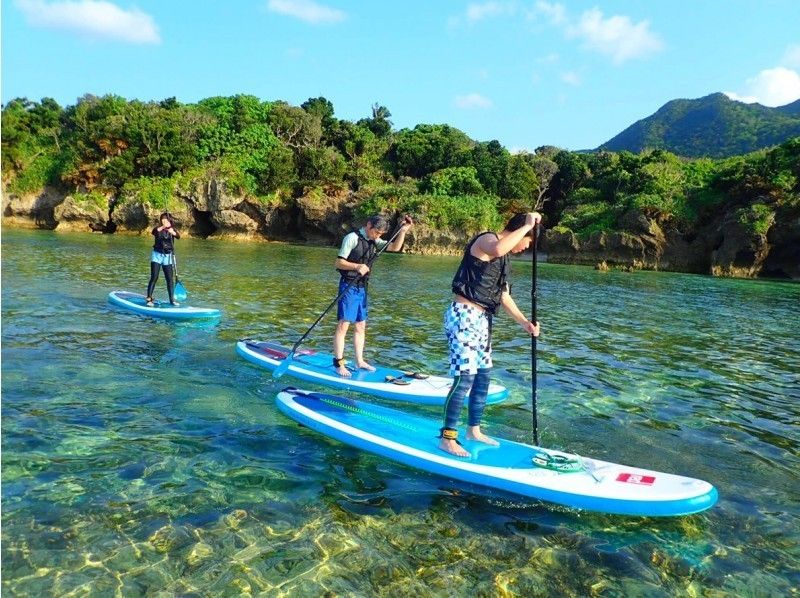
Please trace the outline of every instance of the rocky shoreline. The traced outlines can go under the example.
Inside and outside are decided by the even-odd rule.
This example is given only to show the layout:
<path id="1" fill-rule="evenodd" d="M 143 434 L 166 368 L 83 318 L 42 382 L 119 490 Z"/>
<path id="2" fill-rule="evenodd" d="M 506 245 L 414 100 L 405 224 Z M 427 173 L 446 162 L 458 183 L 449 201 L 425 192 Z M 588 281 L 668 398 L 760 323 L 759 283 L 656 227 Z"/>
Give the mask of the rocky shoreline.
<path id="1" fill-rule="evenodd" d="M 660 270 L 746 278 L 764 277 L 800 280 L 800 218 L 787 222 L 773 221 L 765 234 L 757 234 L 744 227 L 732 213 L 725 213 L 695 230 L 681 231 L 632 211 L 624 219 L 627 232 L 597 233 L 582 241 L 569 231 L 546 230 L 539 246 L 549 262 L 593 266 L 599 269 Z M 360 223 L 356 208 L 361 199 L 353 192 L 303 196 L 291 202 L 262 203 L 258 200 L 229 193 L 223 181 L 209 180 L 170 197 L 169 207 L 182 231 L 201 238 L 222 238 L 246 241 L 281 241 L 336 245 L 344 234 Z M 98 202 L 80 200 L 85 196 L 68 194 L 53 188 L 46 188 L 39 193 L 21 196 L 3 192 L 3 226 L 10 227 L 106 233 L 147 234 L 161 211 L 134 197 L 124 197 Z M 420 254 L 461 254 L 465 240 L 464 231 L 434 229 L 420 222 L 407 237 L 405 251 Z"/>

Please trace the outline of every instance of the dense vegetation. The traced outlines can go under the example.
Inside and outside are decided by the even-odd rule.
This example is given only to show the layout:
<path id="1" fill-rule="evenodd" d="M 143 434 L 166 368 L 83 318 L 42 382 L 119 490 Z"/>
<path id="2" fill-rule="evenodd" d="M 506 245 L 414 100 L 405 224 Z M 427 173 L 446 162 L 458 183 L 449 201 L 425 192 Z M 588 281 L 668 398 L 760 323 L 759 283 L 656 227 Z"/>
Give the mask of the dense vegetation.
<path id="1" fill-rule="evenodd" d="M 697 99 L 670 101 L 652 115 L 635 123 L 597 149 L 601 150 L 642 152 L 648 150 L 661 149 L 686 157 L 729 157 L 743 154 L 779 144 L 800 134 L 800 99 L 785 106 L 772 108 L 757 104 L 747 104 L 732 100 L 721 92 Z"/>
<path id="2" fill-rule="evenodd" d="M 297 108 L 282 101 L 266 102 L 252 96 L 212 97 L 193 104 L 181 104 L 173 98 L 157 102 L 130 101 L 117 96 L 86 96 L 64 109 L 51 99 L 35 102 L 16 98 L 2 108 L 2 174 L 5 190 L 17 194 L 37 192 L 47 185 L 58 186 L 89 202 L 141 200 L 156 206 L 192 181 L 222 178 L 241 194 L 259 202 L 289 204 L 302 195 L 353 190 L 362 213 L 409 210 L 432 226 L 472 230 L 497 226 L 509 213 L 541 206 L 550 226 L 573 231 L 583 238 L 596 231 L 626 230 L 634 212 L 688 229 L 722 208 L 736 211 L 741 222 L 760 232 L 784 212 L 800 211 L 800 136 L 776 147 L 722 160 L 681 158 L 667 151 L 575 153 L 544 145 L 532 153 L 512 154 L 497 141 L 477 142 L 449 125 L 421 124 L 411 129 L 394 130 L 387 107 L 374 105 L 370 116 L 354 122 L 335 118 L 333 105 L 323 97 L 310 99 Z"/>

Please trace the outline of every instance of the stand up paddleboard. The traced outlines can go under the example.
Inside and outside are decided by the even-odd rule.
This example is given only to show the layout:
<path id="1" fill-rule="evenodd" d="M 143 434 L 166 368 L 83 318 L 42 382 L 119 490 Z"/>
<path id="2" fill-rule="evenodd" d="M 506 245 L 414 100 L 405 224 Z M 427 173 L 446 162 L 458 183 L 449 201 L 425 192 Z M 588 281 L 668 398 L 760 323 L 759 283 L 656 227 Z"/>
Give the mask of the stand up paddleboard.
<path id="1" fill-rule="evenodd" d="M 406 414 L 400 411 L 332 395 L 286 388 L 277 395 L 277 406 L 288 417 L 309 428 L 347 444 L 431 473 L 525 497 L 538 499 L 574 508 L 616 514 L 646 516 L 677 516 L 693 514 L 708 509 L 717 502 L 718 491 L 708 482 L 676 475 L 616 464 L 500 439 L 498 447 L 465 440 L 462 445 L 472 456 L 465 458 L 450 455 L 438 448 L 440 422 Z"/>
<path id="2" fill-rule="evenodd" d="M 431 376 L 378 366 L 374 372 L 358 369 L 351 370 L 351 377 L 345 378 L 338 375 L 332 363 L 333 357 L 330 353 L 322 353 L 309 350 L 300 350 L 295 353 L 287 372 L 296 378 L 330 387 L 357 391 L 385 398 L 423 404 L 442 405 L 452 385 L 452 379 L 439 376 Z M 245 359 L 273 371 L 289 355 L 290 349 L 277 343 L 245 339 L 238 342 L 236 346 L 237 353 Z M 507 399 L 508 391 L 505 387 L 495 384 L 490 384 L 487 399 L 487 404 L 495 404 Z"/>
<path id="3" fill-rule="evenodd" d="M 122 291 L 112 291 L 108 296 L 108 300 L 111 304 L 142 315 L 174 320 L 206 319 L 222 317 L 219 309 L 193 307 L 184 305 L 174 306 L 167 302 L 165 303 L 156 301 L 154 307 L 146 306 L 146 296 L 139 294 Z"/>

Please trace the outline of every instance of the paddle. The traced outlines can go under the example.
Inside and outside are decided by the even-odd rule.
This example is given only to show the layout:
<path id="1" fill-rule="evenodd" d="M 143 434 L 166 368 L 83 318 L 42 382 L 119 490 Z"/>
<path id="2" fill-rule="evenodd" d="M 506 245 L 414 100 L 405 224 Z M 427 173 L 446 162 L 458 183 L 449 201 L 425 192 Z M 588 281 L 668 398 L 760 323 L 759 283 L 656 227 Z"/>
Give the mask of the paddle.
<path id="1" fill-rule="evenodd" d="M 320 315 L 314 323 L 309 328 L 294 344 L 291 350 L 284 360 L 273 370 L 273 378 L 280 378 L 289 368 L 296 352 L 302 342 L 318 324 L 328 312 L 347 292 L 352 286 L 362 278 L 362 274 L 351 280 L 348 284 Z M 372 265 L 377 258 L 396 238 L 402 229 L 402 223 L 386 244 L 365 264 L 371 269 Z"/>
<path id="2" fill-rule="evenodd" d="M 176 256 L 174 248 L 174 240 L 173 242 L 173 249 L 172 258 L 175 277 L 174 297 L 176 301 L 183 302 L 188 298 L 188 294 L 185 288 L 179 279 Z"/>
<path id="3" fill-rule="evenodd" d="M 537 337 L 532 335 L 531 338 L 531 356 L 532 378 L 532 428 L 534 445 L 538 447 L 538 428 L 537 405 Z M 541 227 L 538 223 L 533 230 L 532 266 L 531 283 L 531 321 L 537 323 L 537 253 L 538 243 Z"/>

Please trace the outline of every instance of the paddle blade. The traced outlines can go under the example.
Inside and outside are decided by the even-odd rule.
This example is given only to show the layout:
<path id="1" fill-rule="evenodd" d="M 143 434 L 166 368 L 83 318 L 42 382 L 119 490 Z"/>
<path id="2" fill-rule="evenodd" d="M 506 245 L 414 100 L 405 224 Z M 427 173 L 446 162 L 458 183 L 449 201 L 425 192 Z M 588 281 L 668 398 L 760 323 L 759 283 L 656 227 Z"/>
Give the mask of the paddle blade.
<path id="1" fill-rule="evenodd" d="M 174 296 L 177 301 L 184 301 L 188 298 L 188 294 L 185 288 L 179 280 L 176 284 L 174 291 Z"/>
<path id="2" fill-rule="evenodd" d="M 287 356 L 272 372 L 273 377 L 277 379 L 283 376 L 289 368 L 291 364 L 292 360 L 291 356 Z"/>

